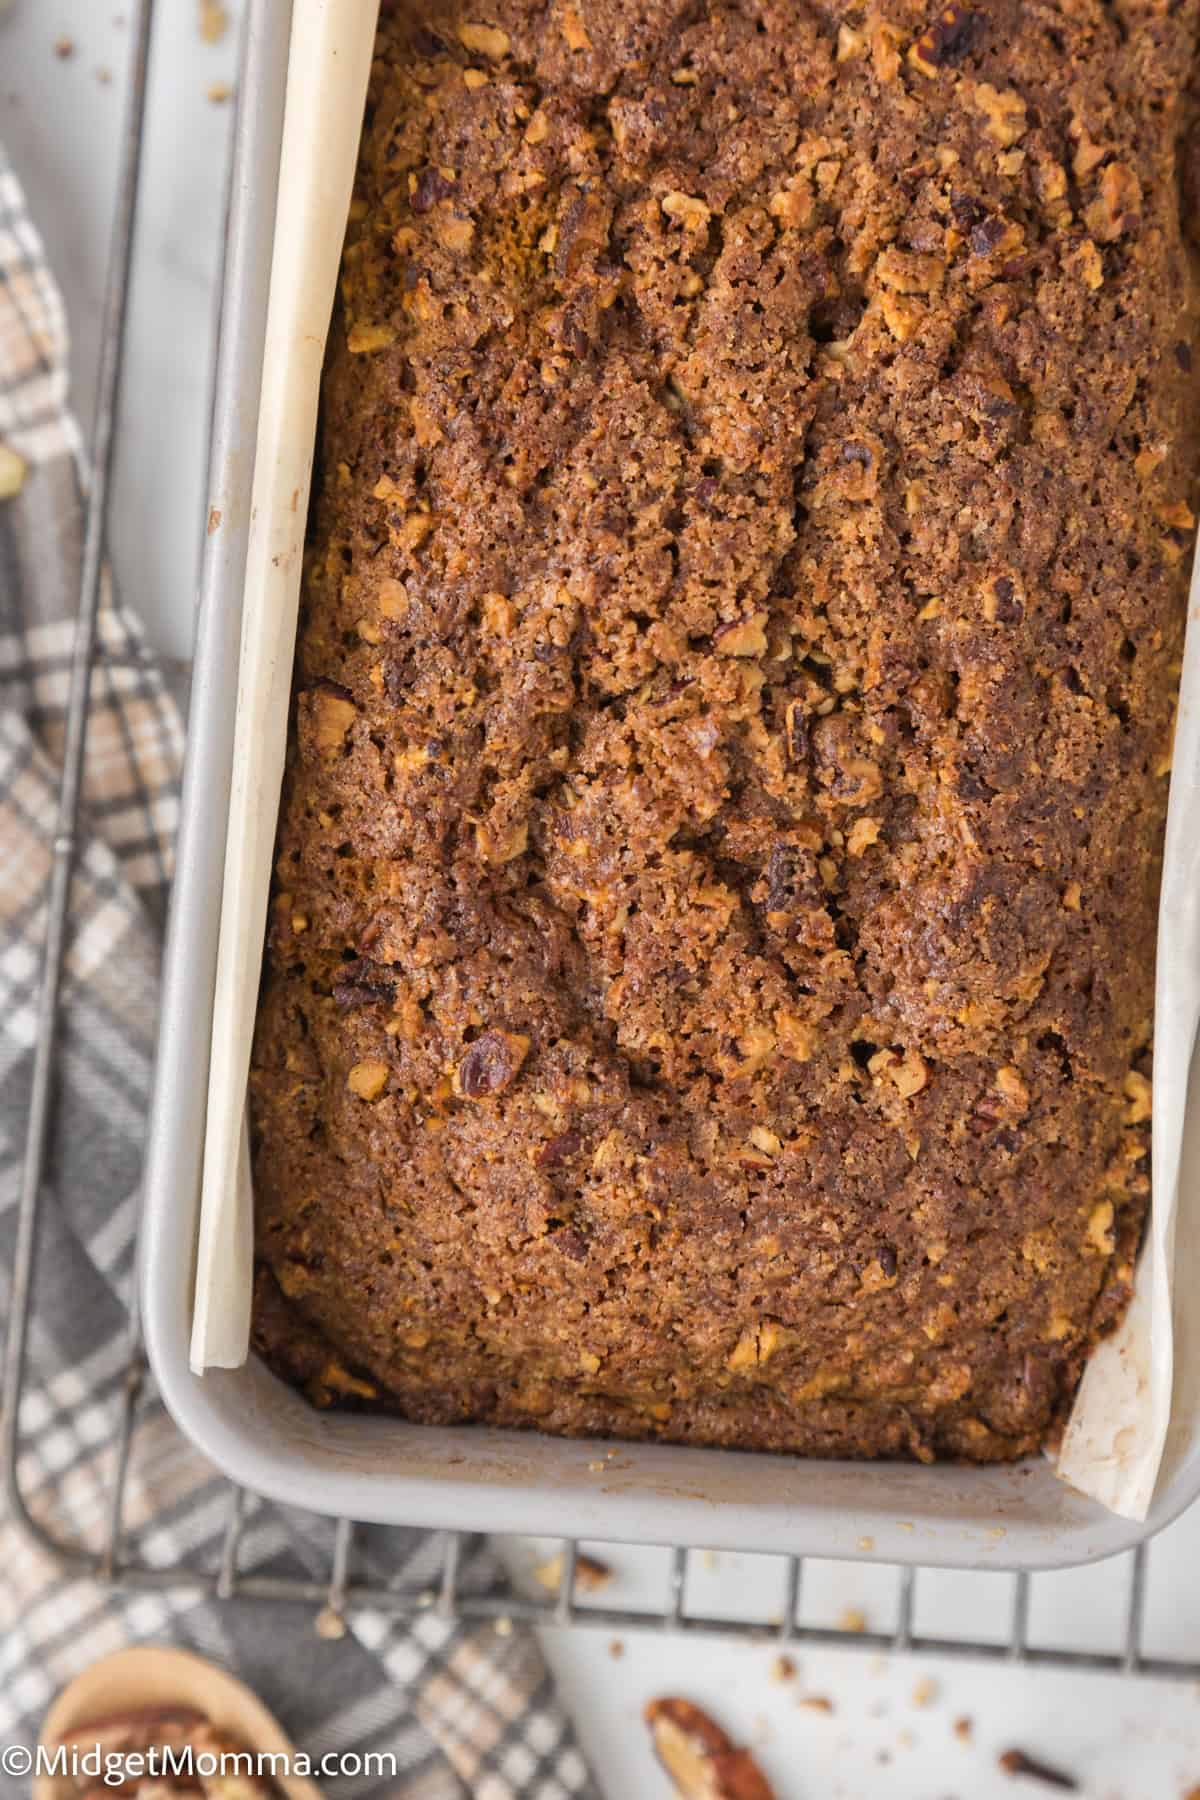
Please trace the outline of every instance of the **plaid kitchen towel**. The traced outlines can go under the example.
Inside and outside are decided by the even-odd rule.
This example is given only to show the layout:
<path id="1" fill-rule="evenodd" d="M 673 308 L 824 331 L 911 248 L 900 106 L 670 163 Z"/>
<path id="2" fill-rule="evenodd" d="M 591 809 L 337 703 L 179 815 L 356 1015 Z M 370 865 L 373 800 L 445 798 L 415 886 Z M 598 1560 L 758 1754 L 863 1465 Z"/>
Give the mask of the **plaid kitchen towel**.
<path id="1" fill-rule="evenodd" d="M 341 1635 L 318 1635 L 312 1614 L 286 1604 L 206 1601 L 184 1585 L 121 1592 L 69 1574 L 51 1546 L 93 1547 L 104 1541 L 126 1367 L 140 1155 L 154 1041 L 159 938 L 176 818 L 182 729 L 162 674 L 131 617 L 105 593 L 100 620 L 66 970 L 55 1143 L 43 1203 L 18 1488 L 41 1537 L 8 1516 L 0 1524 L 0 1744 L 32 1742 L 56 1689 L 99 1655 L 127 1642 L 172 1641 L 218 1659 L 259 1690 L 310 1756 L 383 1750 L 396 1756 L 397 1777 L 327 1781 L 330 1794 L 388 1794 L 404 1800 L 547 1800 L 596 1795 L 530 1633 L 358 1612 Z M 81 527 L 79 441 L 66 405 L 64 312 L 12 172 L 0 152 L 0 447 L 0 470 L 20 492 L 0 500 L 0 1321 L 7 1316 L 38 983 L 77 586 Z M 153 1399 L 139 1408 L 127 1487 L 125 1542 L 144 1563 L 214 1569 L 229 1513 L 230 1490 L 182 1439 Z M 240 1559 L 243 1574 L 327 1577 L 333 1528 L 329 1521 L 249 1501 Z M 424 1590 L 440 1562 L 437 1534 L 364 1529 L 355 1534 L 355 1578 Z M 469 1544 L 461 1576 L 466 1590 L 496 1589 L 501 1573 L 482 1542 Z"/>

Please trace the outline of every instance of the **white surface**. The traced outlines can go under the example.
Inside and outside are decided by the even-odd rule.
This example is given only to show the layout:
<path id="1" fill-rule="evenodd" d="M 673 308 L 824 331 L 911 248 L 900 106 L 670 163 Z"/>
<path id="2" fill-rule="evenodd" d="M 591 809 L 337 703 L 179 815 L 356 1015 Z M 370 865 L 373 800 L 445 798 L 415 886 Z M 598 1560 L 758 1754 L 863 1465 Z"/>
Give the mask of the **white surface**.
<path id="1" fill-rule="evenodd" d="M 158 0 L 124 408 L 111 528 L 113 556 L 123 598 L 144 616 L 156 646 L 177 657 L 188 654 L 202 529 L 198 498 L 203 482 L 226 163 L 233 106 L 208 100 L 210 86 L 234 79 L 237 31 L 217 46 L 202 44 L 196 28 L 197 0 Z M 18 170 L 67 298 L 73 341 L 72 371 L 77 408 L 86 432 L 92 410 L 111 203 L 131 35 L 125 18 L 129 0 L 16 0 L 0 17 L 0 138 Z M 74 53 L 63 61 L 54 52 L 59 39 L 72 42 Z"/>
<path id="2" fill-rule="evenodd" d="M 799 1680 L 779 1686 L 769 1679 L 770 1647 L 625 1635 L 623 1657 L 609 1655 L 610 1633 L 546 1634 L 546 1644 L 609 1800 L 665 1800 L 667 1788 L 648 1755 L 639 1709 L 652 1694 L 675 1690 L 708 1705 L 736 1738 L 755 1743 L 784 1800 L 986 1800 L 1047 1792 L 997 1775 L 994 1754 L 1012 1743 L 1076 1771 L 1093 1800 L 1179 1800 L 1200 1777 L 1200 1695 L 1194 1687 L 944 1665 L 832 1651 L 798 1652 Z M 114 539 L 122 593 L 144 613 L 155 641 L 178 653 L 187 647 L 203 508 L 203 446 L 228 109 L 211 106 L 205 89 L 232 73 L 234 45 L 207 48 L 195 37 L 193 0 L 160 0 L 147 183 Z M 0 17 L 0 134 L 26 182 L 66 292 L 76 340 L 74 367 L 80 395 L 90 395 L 95 353 L 93 323 L 100 293 L 127 32 L 115 23 L 123 0 L 15 0 L 15 11 Z M 1108 1648 L 1121 1624 L 1126 1560 L 1034 1580 L 1034 1639 Z M 1200 1512 L 1172 1527 L 1152 1552 L 1147 1650 L 1200 1657 Z M 1002 1576 L 922 1576 L 917 1627 L 941 1631 L 1000 1628 L 1008 1583 Z M 834 1619 L 846 1605 L 862 1604 L 870 1624 L 886 1624 L 892 1590 L 886 1573 L 843 1567 L 808 1572 L 806 1617 Z M 702 1604 L 728 1613 L 751 1606 L 760 1569 L 755 1559 L 722 1554 L 704 1574 Z M 627 1585 L 598 1597 L 617 1600 L 625 1590 L 652 1606 L 661 1596 L 665 1565 L 658 1553 L 608 1552 Z M 928 1673 L 941 1687 L 928 1708 L 912 1705 L 913 1684 Z M 825 1694 L 836 1709 L 829 1715 L 797 1707 L 798 1693 Z M 960 1714 L 974 1717 L 974 1743 L 964 1747 L 950 1728 Z M 76 56 L 60 63 L 51 48 L 61 34 L 77 40 Z M 775 1605 L 769 1592 L 756 1595 L 765 1620 Z M 96 81 L 97 66 L 113 69 L 112 86 Z"/>
<path id="3" fill-rule="evenodd" d="M 1196 1698 L 1190 1693 L 1161 1694 L 1152 1684 L 1097 1677 L 1092 1685 L 948 1663 L 834 1652 L 797 1658 L 798 1678 L 783 1685 L 771 1680 L 771 1651 L 711 1648 L 689 1641 L 664 1648 L 645 1634 L 626 1636 L 620 1660 L 554 1633 L 544 1634 L 566 1700 L 579 1721 L 584 1747 L 614 1800 L 667 1800 L 670 1791 L 649 1750 L 635 1695 L 662 1692 L 664 1684 L 701 1702 L 752 1748 L 781 1800 L 1030 1800 L 1053 1790 L 1000 1773 L 995 1760 L 1008 1747 L 1036 1748 L 1043 1760 L 1075 1775 L 1087 1800 L 1182 1800 L 1196 1774 Z M 914 1705 L 915 1683 L 931 1677 L 937 1690 L 927 1706 Z M 806 1694 L 828 1697 L 834 1710 L 827 1714 L 798 1704 Z M 952 1727 L 960 1716 L 973 1720 L 971 1741 L 961 1742 Z"/>
<path id="4" fill-rule="evenodd" d="M 1200 1697 L 1195 1686 L 1108 1676 L 1082 1676 L 856 1651 L 791 1649 L 796 1674 L 785 1682 L 773 1678 L 776 1647 L 603 1630 L 540 1634 L 588 1753 L 610 1800 L 664 1800 L 670 1791 L 657 1770 L 641 1718 L 642 1705 L 655 1694 L 681 1693 L 709 1710 L 735 1738 L 753 1747 L 780 1800 L 1019 1800 L 1052 1790 L 1011 1779 L 996 1768 L 997 1755 L 1013 1746 L 1075 1775 L 1087 1800 L 1182 1800 L 1200 1780 Z M 1130 1561 L 1123 1557 L 1096 1569 L 1033 1578 L 1032 1644 L 1112 1651 L 1120 1646 Z M 1200 1515 L 1194 1512 L 1168 1531 L 1158 1564 L 1152 1552 L 1145 1640 L 1148 1654 L 1195 1654 L 1200 1623 Z M 1005 1638 L 1012 1586 L 1009 1576 L 918 1575 L 914 1629 L 919 1633 Z M 723 1553 L 693 1560 L 687 1606 L 710 1616 L 733 1612 L 767 1622 L 778 1611 L 780 1566 L 768 1559 Z M 809 1624 L 834 1625 L 848 1606 L 861 1609 L 869 1631 L 895 1624 L 897 1584 L 891 1569 L 813 1563 L 806 1570 L 800 1617 Z M 595 1546 L 614 1571 L 614 1581 L 588 1598 L 595 1605 L 653 1606 L 665 1597 L 668 1559 L 664 1553 Z M 526 1539 L 506 1546 L 507 1561 L 519 1580 L 558 1546 Z M 827 1713 L 800 1704 L 815 1696 L 832 1703 Z M 954 1733 L 959 1718 L 972 1721 L 969 1742 Z M 933 1690 L 926 1701 L 917 1686 L 927 1681 Z"/>

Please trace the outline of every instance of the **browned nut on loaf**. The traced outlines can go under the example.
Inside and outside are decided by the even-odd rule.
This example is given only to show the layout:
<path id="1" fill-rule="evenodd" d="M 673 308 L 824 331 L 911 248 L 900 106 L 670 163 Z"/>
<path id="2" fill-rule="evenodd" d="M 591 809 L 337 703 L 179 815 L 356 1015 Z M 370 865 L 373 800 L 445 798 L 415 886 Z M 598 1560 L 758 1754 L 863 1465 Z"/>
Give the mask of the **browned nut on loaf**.
<path id="1" fill-rule="evenodd" d="M 345 746 L 347 736 L 358 715 L 358 709 L 349 691 L 340 684 L 327 680 L 321 680 L 301 698 L 309 709 L 312 723 L 312 740 L 319 755 L 324 758 L 332 758 L 341 754 Z"/>
<path id="2" fill-rule="evenodd" d="M 516 1077 L 528 1053 L 530 1041 L 525 1035 L 493 1030 L 484 1033 L 472 1043 L 455 1071 L 454 1085 L 457 1092 L 468 1099 L 488 1098 L 506 1088 Z"/>
<path id="3" fill-rule="evenodd" d="M 669 1697 L 648 1702 L 644 1715 L 652 1734 L 655 1752 L 683 1800 L 776 1800 L 772 1789 L 748 1750 L 735 1747 L 720 1726 L 708 1715 L 686 1699 Z"/>

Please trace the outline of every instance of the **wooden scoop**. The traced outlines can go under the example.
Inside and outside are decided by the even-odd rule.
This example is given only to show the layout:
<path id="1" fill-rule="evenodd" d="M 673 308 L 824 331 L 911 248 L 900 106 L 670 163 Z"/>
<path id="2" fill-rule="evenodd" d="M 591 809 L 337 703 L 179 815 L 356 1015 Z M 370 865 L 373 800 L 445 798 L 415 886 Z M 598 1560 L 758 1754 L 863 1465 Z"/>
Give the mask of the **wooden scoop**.
<path id="1" fill-rule="evenodd" d="M 295 1759 L 295 1747 L 272 1714 L 242 1681 L 193 1653 L 161 1646 L 144 1646 L 113 1652 L 91 1665 L 66 1686 L 53 1703 L 43 1723 L 40 1741 L 48 1749 L 90 1725 L 127 1715 L 169 1710 L 198 1713 L 238 1741 L 238 1748 Z M 320 1800 L 320 1789 L 307 1777 L 276 1772 L 270 1778 L 287 1800 Z M 32 1783 L 32 1800 L 56 1800 L 61 1790 L 58 1777 L 40 1772 Z"/>

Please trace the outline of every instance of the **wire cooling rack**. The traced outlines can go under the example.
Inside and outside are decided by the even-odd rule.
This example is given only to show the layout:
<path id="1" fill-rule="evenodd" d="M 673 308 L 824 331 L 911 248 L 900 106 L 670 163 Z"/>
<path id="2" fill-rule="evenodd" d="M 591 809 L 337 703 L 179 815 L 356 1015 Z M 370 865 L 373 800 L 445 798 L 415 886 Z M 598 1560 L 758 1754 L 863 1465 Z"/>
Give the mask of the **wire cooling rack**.
<path id="1" fill-rule="evenodd" d="M 241 1571 L 239 1556 L 253 1503 L 245 1491 L 229 1484 L 226 1526 L 210 1565 L 157 1566 L 144 1559 L 125 1537 L 126 1492 L 138 1427 L 152 1401 L 150 1377 L 141 1347 L 135 1300 L 131 1301 L 127 1371 L 112 1422 L 112 1478 L 104 1503 L 105 1535 L 98 1549 L 60 1516 L 52 1528 L 32 1514 L 22 1487 L 20 1407 L 30 1366 L 30 1329 L 38 1310 L 38 1216 L 55 1125 L 54 1093 L 68 901 L 75 846 L 120 381 L 144 123 L 153 0 L 135 0 L 131 13 L 133 51 L 103 325 L 87 521 L 38 1009 L 38 1033 L 22 1180 L 0 1412 L 0 1470 L 11 1515 L 38 1546 L 79 1574 L 132 1589 L 194 1588 L 221 1599 L 289 1601 L 313 1614 L 318 1631 L 336 1636 L 355 1610 L 615 1630 L 657 1629 L 792 1644 L 840 1645 L 870 1651 L 919 1652 L 969 1660 L 1197 1680 L 1200 1659 L 1147 1652 L 1145 1626 L 1153 1549 L 1144 1545 L 1130 1555 L 1122 1627 L 1109 1649 L 1062 1648 L 1031 1641 L 1037 1585 L 1053 1578 L 1014 1573 L 1005 1627 L 991 1637 L 941 1635 L 919 1629 L 919 1596 L 932 1571 L 897 1569 L 888 1630 L 858 1630 L 805 1618 L 804 1560 L 796 1555 L 760 1559 L 776 1565 L 777 1599 L 766 1615 L 727 1616 L 688 1601 L 703 1585 L 703 1552 L 676 1547 L 665 1556 L 663 1587 L 641 1605 L 597 1603 L 580 1579 L 582 1550 L 576 1540 L 565 1540 L 552 1592 L 479 1593 L 458 1579 L 465 1538 L 444 1533 L 435 1584 L 411 1591 L 355 1579 L 355 1523 L 336 1521 L 326 1579 L 293 1579 Z"/>

